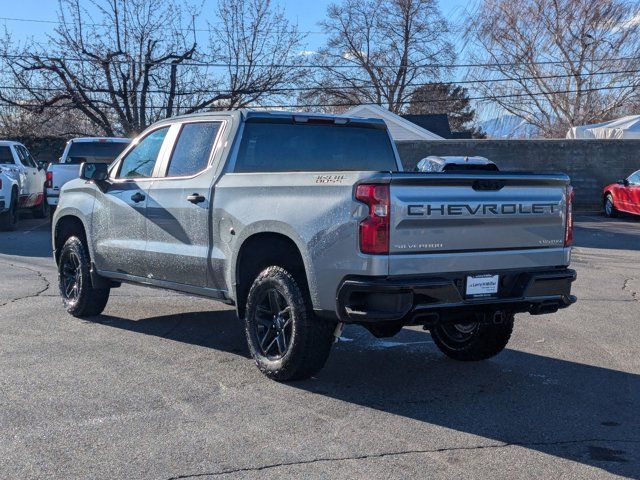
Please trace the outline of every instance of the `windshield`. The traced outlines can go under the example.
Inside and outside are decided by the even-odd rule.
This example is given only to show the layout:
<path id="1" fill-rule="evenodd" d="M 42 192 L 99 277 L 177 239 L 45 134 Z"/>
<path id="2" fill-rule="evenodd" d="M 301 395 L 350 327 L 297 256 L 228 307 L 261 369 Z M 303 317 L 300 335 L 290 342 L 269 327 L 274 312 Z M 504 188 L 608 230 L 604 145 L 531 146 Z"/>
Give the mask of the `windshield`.
<path id="1" fill-rule="evenodd" d="M 97 142 L 76 142 L 72 143 L 69 149 L 65 163 L 70 164 L 79 164 L 84 162 L 95 163 L 112 163 L 118 155 L 128 146 L 128 143 L 120 142 Z"/>

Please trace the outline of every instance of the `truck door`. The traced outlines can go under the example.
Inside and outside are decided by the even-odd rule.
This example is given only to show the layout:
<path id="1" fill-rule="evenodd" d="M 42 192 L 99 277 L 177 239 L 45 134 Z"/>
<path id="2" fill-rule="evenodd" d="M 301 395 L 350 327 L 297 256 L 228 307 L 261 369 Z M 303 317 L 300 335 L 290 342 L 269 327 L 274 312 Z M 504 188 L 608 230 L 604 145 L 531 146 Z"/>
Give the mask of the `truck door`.
<path id="1" fill-rule="evenodd" d="M 44 191 L 44 175 L 36 162 L 25 147 L 21 145 L 15 145 L 16 150 L 18 153 L 21 162 L 25 168 L 26 182 L 26 187 L 28 191 L 28 196 L 24 206 L 30 207 L 38 205 L 43 199 Z"/>
<path id="2" fill-rule="evenodd" d="M 164 145 L 170 126 L 164 126 L 150 132 L 144 137 L 122 158 L 111 172 L 110 181 L 96 197 L 92 222 L 94 233 L 91 237 L 95 239 L 94 250 L 95 262 L 99 270 L 140 277 L 146 277 L 148 272 L 148 264 L 146 260 L 146 247 L 147 239 L 146 218 L 149 188 L 153 179 L 154 171 L 165 152 Z"/>
<path id="3" fill-rule="evenodd" d="M 14 153 L 15 167 L 12 169 L 15 173 L 19 180 L 18 184 L 20 189 L 19 194 L 19 203 L 22 208 L 28 206 L 30 196 L 32 192 L 32 173 L 25 161 L 23 154 L 18 145 L 13 144 L 12 148 Z"/>
<path id="4" fill-rule="evenodd" d="M 213 226 L 211 213 L 214 173 L 211 167 L 217 142 L 224 122 L 220 121 L 200 121 L 175 124 L 170 136 L 177 137 L 171 153 L 165 157 L 165 164 L 161 167 L 159 177 L 155 178 L 148 194 L 147 215 L 147 229 L 148 235 L 147 252 L 150 274 L 154 279 L 205 288 L 208 284 L 207 274 Z"/>

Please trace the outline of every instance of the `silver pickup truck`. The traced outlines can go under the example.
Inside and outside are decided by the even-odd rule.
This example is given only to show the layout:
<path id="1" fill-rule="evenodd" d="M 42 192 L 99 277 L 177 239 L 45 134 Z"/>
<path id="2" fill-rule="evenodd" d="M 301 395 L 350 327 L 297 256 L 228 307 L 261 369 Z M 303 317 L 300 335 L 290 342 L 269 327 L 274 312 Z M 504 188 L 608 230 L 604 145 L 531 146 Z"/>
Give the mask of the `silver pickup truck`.
<path id="1" fill-rule="evenodd" d="M 466 170 L 435 173 L 405 173 L 384 123 L 380 120 L 279 112 L 240 111 L 179 117 L 159 122 L 142 133 L 112 165 L 84 163 L 79 178 L 64 185 L 53 221 L 53 246 L 64 307 L 74 316 L 98 315 L 105 307 L 111 289 L 125 282 L 165 288 L 215 299 L 235 306 L 243 322 L 251 354 L 262 372 L 278 381 L 307 378 L 320 370 L 344 324 L 360 324 L 379 337 L 394 336 L 405 325 L 419 325 L 429 330 L 437 346 L 447 355 L 458 360 L 482 360 L 498 354 L 510 340 L 515 313 L 545 314 L 567 307 L 576 300 L 569 292 L 576 273 L 569 268 L 572 238 L 571 189 L 567 175 L 510 173 Z"/>

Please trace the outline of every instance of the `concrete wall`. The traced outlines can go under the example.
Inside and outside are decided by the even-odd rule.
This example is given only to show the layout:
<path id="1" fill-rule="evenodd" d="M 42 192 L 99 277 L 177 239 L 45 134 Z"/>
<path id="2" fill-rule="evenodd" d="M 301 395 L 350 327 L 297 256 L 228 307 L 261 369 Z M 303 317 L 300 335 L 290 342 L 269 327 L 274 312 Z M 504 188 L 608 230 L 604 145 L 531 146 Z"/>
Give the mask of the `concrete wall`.
<path id="1" fill-rule="evenodd" d="M 430 155 L 447 156 L 483 156 L 495 162 L 501 170 L 545 172 L 563 172 L 571 177 L 572 185 L 576 188 L 575 207 L 584 210 L 600 208 L 602 188 L 606 185 L 626 177 L 640 168 L 640 140 L 445 140 L 443 141 L 397 142 L 398 150 L 404 166 L 406 170 L 412 170 L 420 159 Z"/>

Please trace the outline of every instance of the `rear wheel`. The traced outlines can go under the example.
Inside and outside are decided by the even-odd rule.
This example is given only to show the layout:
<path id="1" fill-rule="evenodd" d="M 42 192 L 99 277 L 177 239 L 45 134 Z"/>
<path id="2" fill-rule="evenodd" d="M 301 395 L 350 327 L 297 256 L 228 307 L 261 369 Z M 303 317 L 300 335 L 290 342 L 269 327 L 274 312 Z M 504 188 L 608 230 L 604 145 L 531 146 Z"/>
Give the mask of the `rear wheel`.
<path id="1" fill-rule="evenodd" d="M 9 200 L 8 210 L 1 214 L 0 215 L 0 230 L 8 231 L 12 231 L 16 230 L 18 222 L 19 216 L 18 201 L 18 197 L 15 191 L 13 191 L 10 201 Z"/>
<path id="2" fill-rule="evenodd" d="M 280 381 L 299 380 L 311 377 L 323 367 L 329 355 L 336 323 L 315 317 L 307 295 L 302 292 L 298 282 L 290 273 L 281 267 L 271 266 L 261 272 L 253 283 L 248 294 L 245 312 L 245 331 L 250 351 L 258 367 L 267 377 Z"/>
<path id="3" fill-rule="evenodd" d="M 607 194 L 604 204 L 604 213 L 606 217 L 612 218 L 617 216 L 618 212 L 616 208 L 615 207 L 613 198 L 611 194 Z"/>
<path id="4" fill-rule="evenodd" d="M 511 313 L 506 315 L 502 322 L 497 324 L 485 324 L 477 322 L 457 323 L 442 323 L 431 329 L 431 334 L 435 344 L 444 354 L 456 360 L 465 361 L 476 361 L 488 359 L 500 353 L 506 346 L 510 338 L 513 329 L 514 315 Z"/>
<path id="5" fill-rule="evenodd" d="M 111 289 L 98 289 L 93 287 L 90 274 L 90 263 L 88 251 L 82 241 L 77 237 L 73 236 L 66 241 L 60 253 L 58 268 L 59 289 L 66 311 L 72 315 L 78 317 L 92 316 L 100 314 L 106 306 Z"/>
<path id="6" fill-rule="evenodd" d="M 35 207 L 32 208 L 33 216 L 36 218 L 48 218 L 50 214 L 50 208 L 47 201 L 46 195 L 46 191 L 43 193 L 43 197 L 41 203 Z"/>

